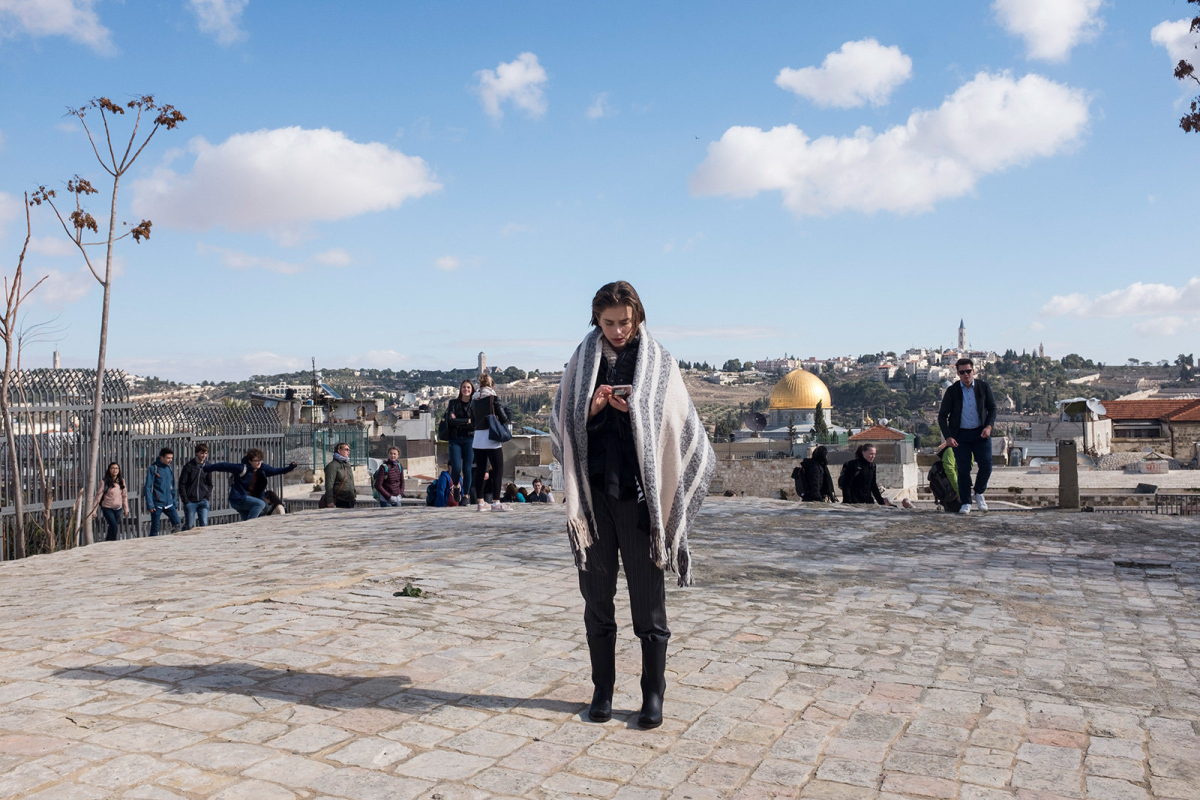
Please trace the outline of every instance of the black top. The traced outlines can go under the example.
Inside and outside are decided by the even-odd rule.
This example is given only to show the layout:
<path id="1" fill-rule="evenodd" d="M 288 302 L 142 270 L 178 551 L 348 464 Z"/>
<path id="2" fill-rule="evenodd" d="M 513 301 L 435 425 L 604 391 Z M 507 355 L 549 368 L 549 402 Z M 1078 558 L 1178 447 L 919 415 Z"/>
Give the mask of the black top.
<path id="1" fill-rule="evenodd" d="M 943 438 L 956 437 L 961 427 L 961 421 L 963 400 L 961 380 L 947 388 L 944 394 L 938 416 L 938 422 Z M 984 427 L 994 426 L 997 414 L 997 407 L 990 386 L 983 380 L 976 378 L 973 382 L 977 408 Z"/>
<path id="2" fill-rule="evenodd" d="M 205 472 L 197 460 L 193 457 L 183 468 L 180 475 L 178 488 L 181 501 L 188 503 L 197 503 L 209 499 L 212 488 L 212 476 L 210 472 Z"/>
<path id="3" fill-rule="evenodd" d="M 876 477 L 876 465 L 859 456 L 846 464 L 839 482 L 843 492 L 843 502 L 853 504 L 874 504 L 885 505 Z"/>
<path id="4" fill-rule="evenodd" d="M 459 438 L 472 436 L 475 429 L 473 402 L 462 402 L 457 396 L 449 401 L 446 413 L 448 428 L 449 438 Z M 449 418 L 452 413 L 455 419 Z"/>
<path id="5" fill-rule="evenodd" d="M 588 465 L 590 482 L 594 491 L 598 490 L 613 498 L 637 500 L 640 486 L 640 472 L 629 413 L 618 411 L 609 404 L 588 421 Z M 608 385 L 612 386 L 632 384 L 636 366 L 639 341 L 635 338 L 619 353 L 614 366 L 610 368 L 607 358 L 601 357 L 595 386 Z"/>
<path id="6" fill-rule="evenodd" d="M 833 480 L 830 472 L 827 466 L 812 458 L 805 458 L 793 471 L 792 475 L 802 499 L 807 502 L 819 502 L 828 497 L 831 502 L 836 502 Z"/>
<path id="7" fill-rule="evenodd" d="M 502 424 L 508 425 L 511 419 L 506 408 L 495 395 L 491 395 L 481 398 L 477 398 L 472 401 L 473 419 L 473 430 L 489 430 L 487 418 L 490 414 L 494 414 Z"/>

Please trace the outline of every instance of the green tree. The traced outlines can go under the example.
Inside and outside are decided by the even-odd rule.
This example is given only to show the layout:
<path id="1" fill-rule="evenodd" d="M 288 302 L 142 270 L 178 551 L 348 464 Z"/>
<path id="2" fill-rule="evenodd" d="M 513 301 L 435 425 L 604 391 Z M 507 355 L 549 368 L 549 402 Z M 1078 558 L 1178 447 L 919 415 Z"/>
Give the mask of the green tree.
<path id="1" fill-rule="evenodd" d="M 829 432 L 829 428 L 826 422 L 823 405 L 823 400 L 818 400 L 814 413 L 814 432 L 818 437 L 827 436 Z"/>
<path id="2" fill-rule="evenodd" d="M 723 371 L 732 372 L 742 371 L 742 362 L 736 358 L 727 360 L 722 368 Z"/>

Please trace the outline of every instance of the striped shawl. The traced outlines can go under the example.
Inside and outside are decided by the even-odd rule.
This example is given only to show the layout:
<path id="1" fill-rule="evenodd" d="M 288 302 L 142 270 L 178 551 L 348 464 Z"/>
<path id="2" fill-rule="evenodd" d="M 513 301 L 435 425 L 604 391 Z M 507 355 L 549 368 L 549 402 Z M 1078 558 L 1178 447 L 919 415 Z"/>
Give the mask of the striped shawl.
<path id="1" fill-rule="evenodd" d="M 630 401 L 631 424 L 651 525 L 651 558 L 661 568 L 678 573 L 680 587 L 692 584 L 687 538 L 707 492 L 715 467 L 715 455 L 681 377 L 676 361 L 649 333 L 643 323 L 639 330 L 640 339 Z M 602 333 L 596 328 L 580 344 L 566 367 L 551 413 L 550 431 L 554 457 L 562 464 L 569 538 L 578 569 L 587 570 L 587 551 L 597 534 L 588 474 L 588 414 L 602 352 Z"/>

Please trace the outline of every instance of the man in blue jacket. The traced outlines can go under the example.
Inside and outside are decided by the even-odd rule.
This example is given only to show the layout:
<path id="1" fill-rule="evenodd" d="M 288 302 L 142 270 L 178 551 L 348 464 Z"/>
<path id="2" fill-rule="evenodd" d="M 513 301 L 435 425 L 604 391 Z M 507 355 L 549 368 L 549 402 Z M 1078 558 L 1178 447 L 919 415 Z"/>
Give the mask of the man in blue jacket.
<path id="1" fill-rule="evenodd" d="M 173 449 L 164 446 L 160 451 L 156 460 L 147 470 L 143 491 L 146 504 L 151 513 L 150 536 L 158 536 L 160 528 L 160 518 L 165 513 L 173 525 L 172 532 L 180 526 L 181 522 L 177 509 L 178 497 L 173 469 L 171 465 L 173 461 Z"/>
<path id="2" fill-rule="evenodd" d="M 938 416 L 940 430 L 947 443 L 953 448 L 957 467 L 958 489 L 961 502 L 960 514 L 970 513 L 972 500 L 979 511 L 987 511 L 988 507 L 984 496 L 992 470 L 991 432 L 997 416 L 997 407 L 991 390 L 985 381 L 975 378 L 973 360 L 961 357 L 955 365 L 960 381 L 946 389 Z M 979 464 L 973 495 L 970 474 L 972 458 Z"/>
<path id="3" fill-rule="evenodd" d="M 264 463 L 264 454 L 260 449 L 250 448 L 240 463 L 220 462 L 203 466 L 204 472 L 225 472 L 230 474 L 229 502 L 231 507 L 238 511 L 243 521 L 258 517 L 267 504 L 263 496 L 267 488 L 268 478 L 287 473 L 297 467 L 294 461 L 289 466 L 276 468 Z"/>

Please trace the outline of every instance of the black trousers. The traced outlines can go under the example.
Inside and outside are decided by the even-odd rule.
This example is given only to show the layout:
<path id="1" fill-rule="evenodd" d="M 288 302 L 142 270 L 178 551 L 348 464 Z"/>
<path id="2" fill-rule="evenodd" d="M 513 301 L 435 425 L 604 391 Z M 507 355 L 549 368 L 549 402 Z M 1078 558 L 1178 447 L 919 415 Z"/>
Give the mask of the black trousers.
<path id="1" fill-rule="evenodd" d="M 670 636 L 666 617 L 664 571 L 653 562 L 650 555 L 650 523 L 647 505 L 634 499 L 624 500 L 614 499 L 593 488 L 592 496 L 598 529 L 594 543 L 587 550 L 587 570 L 579 571 L 580 590 L 585 603 L 584 620 L 587 636 L 603 638 L 615 636 L 617 632 L 614 601 L 617 587 L 618 553 L 627 579 L 634 633 L 640 640 L 666 642 Z"/>
<path id="2" fill-rule="evenodd" d="M 492 502 L 499 502 L 502 492 L 503 468 L 504 464 L 503 451 L 502 447 L 491 449 L 477 449 L 473 450 L 474 464 L 472 472 L 476 497 L 485 498 L 485 490 L 484 473 L 489 471 L 489 485 Z"/>

